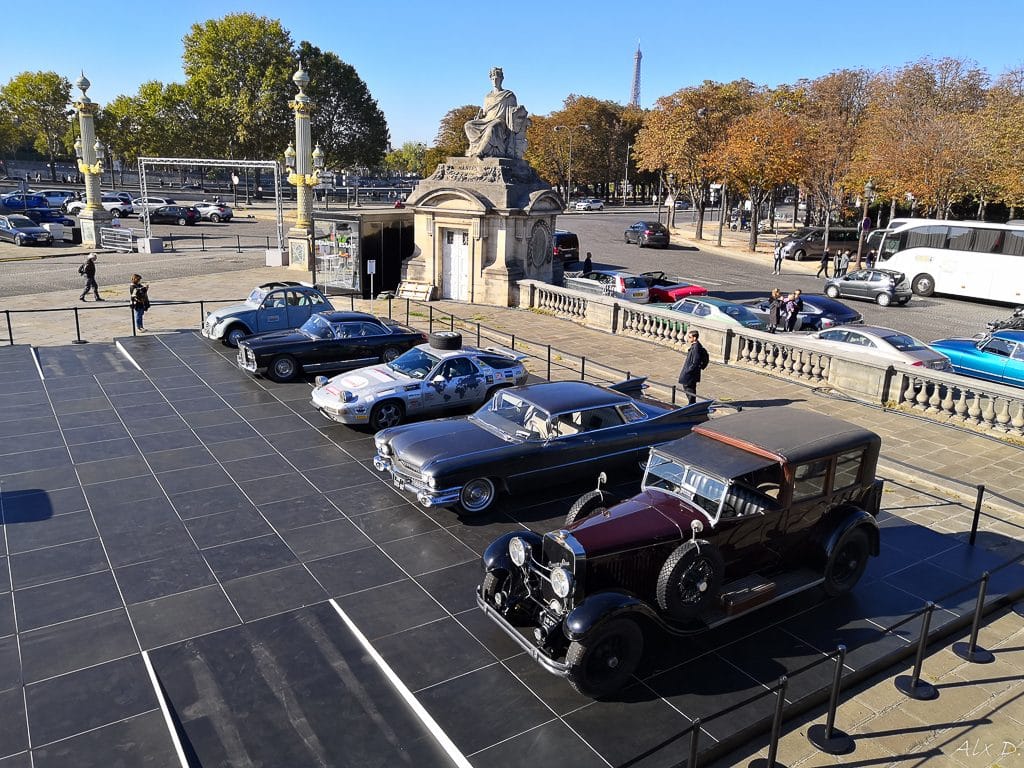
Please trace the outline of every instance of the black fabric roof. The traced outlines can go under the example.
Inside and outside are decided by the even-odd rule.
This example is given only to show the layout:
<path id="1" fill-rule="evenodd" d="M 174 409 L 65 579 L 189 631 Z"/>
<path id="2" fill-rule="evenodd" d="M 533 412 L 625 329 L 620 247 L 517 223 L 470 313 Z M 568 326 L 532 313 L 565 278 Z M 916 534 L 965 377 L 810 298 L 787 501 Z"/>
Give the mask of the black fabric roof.
<path id="1" fill-rule="evenodd" d="M 696 433 L 691 434 L 661 446 L 657 450 L 683 463 L 692 463 L 707 471 L 726 479 L 734 478 L 774 464 L 778 462 Z"/>

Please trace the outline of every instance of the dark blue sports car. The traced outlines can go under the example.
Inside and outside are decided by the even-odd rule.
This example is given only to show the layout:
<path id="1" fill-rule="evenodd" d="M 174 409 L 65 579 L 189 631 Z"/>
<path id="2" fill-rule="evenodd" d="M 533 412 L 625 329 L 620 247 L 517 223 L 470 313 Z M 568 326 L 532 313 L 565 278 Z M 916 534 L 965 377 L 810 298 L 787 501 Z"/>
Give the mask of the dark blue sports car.
<path id="1" fill-rule="evenodd" d="M 932 342 L 929 346 L 949 357 L 955 372 L 964 375 L 1019 387 L 1024 387 L 1024 330 L 1003 329 L 987 335 L 979 339 L 943 339 Z"/>
<path id="2" fill-rule="evenodd" d="M 857 324 L 863 324 L 863 317 L 860 313 L 839 301 L 825 296 L 815 295 L 803 295 L 804 309 L 798 315 L 800 323 L 796 330 L 825 330 L 838 325 Z M 770 299 L 763 297 L 742 302 L 767 323 L 768 319 Z"/>

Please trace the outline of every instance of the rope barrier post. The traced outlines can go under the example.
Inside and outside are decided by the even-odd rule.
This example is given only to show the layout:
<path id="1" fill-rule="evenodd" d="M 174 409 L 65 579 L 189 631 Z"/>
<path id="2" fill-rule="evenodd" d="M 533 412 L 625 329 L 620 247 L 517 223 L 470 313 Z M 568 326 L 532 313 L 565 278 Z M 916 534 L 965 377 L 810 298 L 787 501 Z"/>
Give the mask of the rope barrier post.
<path id="1" fill-rule="evenodd" d="M 580 380 L 583 381 L 585 380 L 585 370 L 586 360 L 585 356 L 581 356 L 581 363 Z"/>
<path id="2" fill-rule="evenodd" d="M 406 301 L 405 320 L 406 325 L 409 325 L 410 321 L 410 307 L 411 301 L 407 297 Z"/>
<path id="3" fill-rule="evenodd" d="M 350 294 L 350 311 L 354 311 L 355 307 L 354 306 L 354 294 Z"/>
<path id="4" fill-rule="evenodd" d="M 449 330 L 453 332 L 454 332 L 454 321 L 455 319 L 454 314 L 450 314 L 449 316 L 450 322 L 449 326 L 450 324 Z"/>
<path id="5" fill-rule="evenodd" d="M 788 682 L 788 677 L 784 675 L 779 678 L 776 688 L 777 701 L 772 724 L 768 754 L 766 759 L 756 759 L 749 764 L 749 768 L 777 768 L 776 758 L 781 731 L 785 701 L 785 694 Z"/>
<path id="6" fill-rule="evenodd" d="M 433 333 L 434 315 L 433 308 L 431 305 L 429 308 L 428 333 Z"/>
<path id="7" fill-rule="evenodd" d="M 547 380 L 551 381 L 551 346 L 550 343 L 547 347 L 547 372 L 546 376 Z"/>
<path id="8" fill-rule="evenodd" d="M 476 322 L 476 346 L 480 348 L 481 340 L 481 326 L 480 322 Z"/>
<path id="9" fill-rule="evenodd" d="M 983 499 L 985 492 L 985 484 L 978 484 L 976 501 L 972 523 L 971 532 L 969 538 L 969 544 L 973 546 L 975 543 L 980 516 Z"/>
<path id="10" fill-rule="evenodd" d="M 204 300 L 200 300 L 199 304 L 200 308 L 200 323 L 201 327 L 205 320 L 205 310 L 204 306 L 205 304 Z"/>
<path id="11" fill-rule="evenodd" d="M 673 385 L 671 389 L 671 404 L 674 405 L 676 404 L 677 392 L 677 386 Z"/>
<path id="12" fill-rule="evenodd" d="M 952 649 L 953 653 L 965 660 L 972 663 L 986 664 L 994 661 L 995 657 L 990 651 L 977 645 L 977 640 L 986 597 L 987 586 L 990 576 L 989 572 L 985 571 L 981 578 L 969 643 L 959 642 L 953 644 Z"/>
<path id="13" fill-rule="evenodd" d="M 81 338 L 80 330 L 79 313 L 78 307 L 74 307 L 74 314 L 76 330 L 76 338 L 70 343 L 78 345 L 88 343 Z"/>
<path id="14" fill-rule="evenodd" d="M 513 333 L 511 336 L 511 342 L 510 347 L 513 352 L 515 351 L 515 336 Z"/>
<path id="15" fill-rule="evenodd" d="M 170 251 L 173 252 L 175 251 L 174 240 L 174 234 L 172 233 L 168 233 L 168 238 L 170 242 Z"/>
<path id="16" fill-rule="evenodd" d="M 266 237 L 266 249 L 269 250 L 270 248 L 270 239 L 268 234 Z"/>
<path id="17" fill-rule="evenodd" d="M 206 251 L 205 240 L 205 233 L 201 233 L 201 251 L 204 252 Z"/>
<path id="18" fill-rule="evenodd" d="M 825 725 L 815 724 L 808 729 L 807 736 L 810 743 L 821 751 L 831 755 L 842 755 L 853 751 L 855 746 L 852 738 L 843 731 L 834 727 L 835 718 L 842 681 L 842 677 L 847 649 L 845 645 L 840 644 L 837 648 L 836 663 Z"/>
<path id="19" fill-rule="evenodd" d="M 236 250 L 237 254 L 242 252 L 240 242 L 240 235 L 236 234 Z"/>
<path id="20" fill-rule="evenodd" d="M 697 768 L 698 752 L 698 744 L 701 727 L 701 717 L 696 717 L 691 724 L 691 736 L 689 744 L 689 752 L 687 764 L 687 768 Z"/>
<path id="21" fill-rule="evenodd" d="M 13 330 L 11 322 L 10 310 L 5 310 L 6 321 L 7 325 L 9 342 L 12 346 L 14 345 Z"/>
<path id="22" fill-rule="evenodd" d="M 389 296 L 388 299 L 388 318 L 389 320 L 393 319 L 392 309 L 393 301 L 393 297 Z"/>
<path id="23" fill-rule="evenodd" d="M 929 683 L 920 679 L 921 672 L 927 644 L 931 618 L 935 606 L 933 602 L 928 602 L 925 607 L 913 673 L 909 676 L 905 675 L 897 676 L 894 683 L 897 689 L 907 696 L 916 700 L 932 700 L 938 697 L 938 690 Z"/>

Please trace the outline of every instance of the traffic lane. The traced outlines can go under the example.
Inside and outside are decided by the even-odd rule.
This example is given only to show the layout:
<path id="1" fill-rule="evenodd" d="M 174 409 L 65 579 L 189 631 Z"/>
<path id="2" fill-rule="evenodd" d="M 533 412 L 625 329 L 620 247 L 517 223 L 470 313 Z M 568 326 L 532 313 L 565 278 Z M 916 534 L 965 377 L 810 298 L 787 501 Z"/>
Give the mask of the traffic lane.
<path id="1" fill-rule="evenodd" d="M 629 217 L 599 212 L 559 217 L 559 228 L 575 232 L 579 237 L 581 259 L 590 251 L 595 268 L 623 269 L 632 272 L 660 270 L 706 287 L 712 295 L 731 300 L 738 300 L 766 296 L 774 286 L 787 293 L 798 288 L 806 294 L 822 294 L 825 280 L 814 278 L 817 265 L 784 261 L 781 276 L 772 275 L 772 255 L 768 253 L 734 256 L 703 250 L 696 246 L 677 242 L 664 249 L 642 248 L 624 242 L 624 229 L 636 220 L 656 220 L 656 209 L 629 210 L 636 215 Z M 865 323 L 893 328 L 926 341 L 950 337 L 971 337 L 984 331 L 986 322 L 1010 315 L 1012 308 L 1006 305 L 935 296 L 929 298 L 914 296 L 907 306 L 880 307 L 873 302 L 853 299 L 839 299 L 864 315 Z M 713 234 L 705 230 L 707 239 L 713 242 Z"/>

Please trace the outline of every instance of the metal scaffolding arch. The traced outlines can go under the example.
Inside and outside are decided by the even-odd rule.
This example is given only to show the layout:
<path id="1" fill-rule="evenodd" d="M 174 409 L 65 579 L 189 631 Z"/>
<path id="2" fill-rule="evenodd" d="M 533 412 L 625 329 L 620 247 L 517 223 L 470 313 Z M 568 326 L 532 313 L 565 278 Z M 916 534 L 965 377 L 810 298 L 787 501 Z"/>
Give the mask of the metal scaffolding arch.
<path id="1" fill-rule="evenodd" d="M 141 198 L 148 199 L 146 171 L 147 166 L 202 167 L 210 167 L 258 169 L 267 169 L 272 171 L 276 216 L 276 231 L 279 250 L 284 250 L 284 226 L 281 187 L 281 169 L 279 163 L 275 161 L 241 160 L 232 160 L 201 158 L 178 158 L 138 157 Z M 152 237 L 149 213 L 149 206 L 144 206 L 143 219 L 146 238 Z"/>

